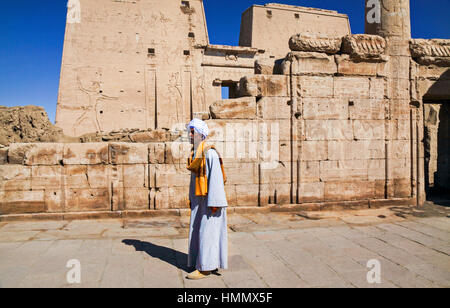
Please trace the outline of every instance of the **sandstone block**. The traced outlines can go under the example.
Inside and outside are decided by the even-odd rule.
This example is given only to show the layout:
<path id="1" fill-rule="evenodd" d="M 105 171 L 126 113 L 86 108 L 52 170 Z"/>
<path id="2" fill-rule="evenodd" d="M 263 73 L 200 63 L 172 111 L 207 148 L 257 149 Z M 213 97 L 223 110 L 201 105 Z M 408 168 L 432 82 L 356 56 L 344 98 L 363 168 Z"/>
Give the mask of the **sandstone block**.
<path id="1" fill-rule="evenodd" d="M 125 210 L 149 210 L 151 205 L 150 200 L 150 190 L 146 188 L 133 188 L 113 187 L 113 195 L 112 199 L 113 209 L 122 211 Z"/>
<path id="2" fill-rule="evenodd" d="M 53 189 L 49 188 L 44 190 L 44 198 L 46 210 L 49 213 L 60 213 L 64 212 L 64 204 L 62 194 L 63 196 L 63 189 Z"/>
<path id="3" fill-rule="evenodd" d="M 190 143 L 186 142 L 169 142 L 171 143 L 166 143 L 165 150 L 165 163 L 168 164 L 180 164 L 185 165 L 187 164 L 187 160 L 190 155 L 192 146 Z"/>
<path id="4" fill-rule="evenodd" d="M 288 76 L 278 75 L 255 75 L 251 76 L 243 77 L 240 81 L 239 86 L 239 90 L 240 96 L 265 97 L 289 97 L 289 84 Z"/>
<path id="5" fill-rule="evenodd" d="M 242 97 L 244 98 L 222 100 L 215 103 L 210 107 L 211 114 L 213 119 L 256 119 L 256 99 L 253 97 Z"/>
<path id="6" fill-rule="evenodd" d="M 388 142 L 389 148 L 388 154 L 388 158 L 393 159 L 411 159 L 411 141 L 409 140 L 392 140 Z"/>
<path id="7" fill-rule="evenodd" d="M 108 144 L 102 143 L 88 143 L 84 144 L 64 144 L 64 154 L 63 161 L 64 165 L 87 165 L 108 164 Z"/>
<path id="8" fill-rule="evenodd" d="M 225 171 L 228 179 L 227 184 L 234 185 L 256 184 L 258 177 L 258 165 L 253 163 L 232 163 L 225 166 Z"/>
<path id="9" fill-rule="evenodd" d="M 225 185 L 225 192 L 229 208 L 230 207 L 234 207 L 238 206 L 237 200 L 236 185 L 230 185 L 229 182 Z"/>
<path id="10" fill-rule="evenodd" d="M 185 209 L 189 208 L 189 187 L 165 187 L 167 188 L 162 188 L 156 191 L 155 198 L 155 210 L 168 209 Z"/>
<path id="11" fill-rule="evenodd" d="M 86 189 L 90 187 L 89 184 L 87 172 L 87 166 L 85 165 L 65 165 L 67 166 L 63 166 L 63 173 L 64 177 L 65 185 L 68 188 L 74 188 L 72 189 L 78 188 L 78 189 L 82 188 Z"/>
<path id="12" fill-rule="evenodd" d="M 413 58 L 419 58 L 428 56 L 431 57 L 450 57 L 450 40 L 446 39 L 413 39 L 410 43 L 411 54 Z"/>
<path id="13" fill-rule="evenodd" d="M 266 59 L 262 58 L 264 59 L 259 59 L 256 61 L 255 62 L 255 74 L 268 75 L 273 75 L 275 72 L 275 63 L 274 59 Z"/>
<path id="14" fill-rule="evenodd" d="M 385 181 L 386 179 L 386 161 L 382 159 L 376 159 L 378 160 L 372 159 L 374 160 L 369 160 L 368 171 L 368 180 L 371 181 Z"/>
<path id="15" fill-rule="evenodd" d="M 0 215 L 15 214 L 44 213 L 46 209 L 44 198 L 44 190 L 38 191 L 0 191 Z"/>
<path id="16" fill-rule="evenodd" d="M 62 180 L 62 171 L 63 167 L 59 165 L 54 166 L 32 166 L 31 173 L 31 184 L 32 190 L 60 189 L 63 183 Z"/>
<path id="17" fill-rule="evenodd" d="M 86 175 L 88 187 L 91 188 L 95 189 L 108 188 L 110 187 L 111 177 L 111 166 L 105 165 L 88 165 L 86 168 Z M 123 167 L 126 168 L 126 166 Z"/>
<path id="18" fill-rule="evenodd" d="M 31 190 L 31 171 L 30 167 L 19 165 L 0 165 L 0 190 L 9 191 L 14 191 Z"/>
<path id="19" fill-rule="evenodd" d="M 160 130 L 154 130 L 143 132 L 137 132 L 130 134 L 130 138 L 132 142 L 139 143 L 161 142 L 170 141 L 171 139 L 170 131 L 158 129 Z"/>
<path id="20" fill-rule="evenodd" d="M 350 55 L 354 59 L 362 61 L 383 61 L 383 55 L 386 50 L 386 41 L 383 37 L 375 35 L 361 34 L 355 35 L 348 35 L 343 37 L 342 42 L 342 51 Z"/>
<path id="21" fill-rule="evenodd" d="M 404 178 L 400 179 L 395 179 L 392 181 L 393 185 L 393 197 L 396 198 L 404 198 L 411 197 L 411 179 L 407 178 Z"/>
<path id="22" fill-rule="evenodd" d="M 152 182 L 152 187 L 156 187 L 160 188 L 165 187 L 184 187 L 190 185 L 191 173 L 185 166 L 181 167 L 177 165 L 166 165 L 160 164 L 162 165 L 154 165 L 154 177 L 152 173 L 151 177 L 155 179 L 153 184 Z"/>
<path id="23" fill-rule="evenodd" d="M 334 82 L 334 96 L 337 98 L 365 99 L 371 98 L 370 95 L 370 79 L 363 77 L 335 77 Z"/>
<path id="24" fill-rule="evenodd" d="M 122 184 L 124 188 L 145 188 L 149 187 L 149 169 L 147 164 L 135 164 L 133 165 L 126 165 L 118 166 L 122 181 L 121 185 Z"/>
<path id="25" fill-rule="evenodd" d="M 256 184 L 252 184 L 250 185 L 236 185 L 235 189 L 236 189 L 237 206 L 258 206 L 258 200 L 259 186 Z"/>
<path id="26" fill-rule="evenodd" d="M 349 106 L 348 101 L 342 99 L 322 98 L 303 98 L 303 118 L 307 120 L 331 120 L 335 119 L 348 120 L 348 112 Z"/>
<path id="27" fill-rule="evenodd" d="M 320 162 L 318 161 L 305 161 L 307 162 L 302 162 L 300 168 L 300 182 L 303 183 L 319 182 L 320 180 Z"/>
<path id="28" fill-rule="evenodd" d="M 355 139 L 360 140 L 385 140 L 385 124 L 384 120 L 354 120 L 353 123 L 354 131 L 354 135 Z"/>
<path id="29" fill-rule="evenodd" d="M 379 74 L 385 76 L 385 71 L 386 63 L 366 62 L 355 62 L 351 59 L 349 55 L 336 55 L 337 69 L 337 73 L 344 75 L 351 75 L 372 76 L 376 76 Z"/>
<path id="30" fill-rule="evenodd" d="M 322 201 L 324 198 L 324 193 L 325 183 L 319 182 L 312 182 L 310 183 L 300 183 L 299 200 L 300 203 L 304 203 L 317 202 Z"/>
<path id="31" fill-rule="evenodd" d="M 353 125 L 352 121 L 344 120 L 305 120 L 305 130 L 306 140 L 311 141 L 340 140 L 354 140 L 353 129 Z"/>
<path id="32" fill-rule="evenodd" d="M 261 168 L 261 172 L 260 181 L 261 184 L 286 184 L 291 182 L 290 169 L 290 162 L 281 162 L 281 161 L 274 165 L 274 168 L 266 169 Z"/>
<path id="33" fill-rule="evenodd" d="M 330 98 L 334 96 L 333 90 L 334 86 L 334 81 L 333 77 L 327 76 L 300 76 L 298 79 L 299 82 L 297 86 L 297 94 L 302 97 L 307 98 L 305 97 L 322 98 Z"/>
<path id="34" fill-rule="evenodd" d="M 258 112 L 257 113 L 259 117 L 265 120 L 275 120 L 284 119 L 286 120 L 291 118 L 291 112 L 290 99 L 285 97 L 262 97 L 257 103 Z"/>
<path id="35" fill-rule="evenodd" d="M 386 115 L 386 101 L 382 99 L 355 99 L 357 100 L 352 100 L 352 104 L 349 108 L 350 119 L 359 120 L 385 120 Z"/>
<path id="36" fill-rule="evenodd" d="M 347 161 L 320 161 L 320 180 L 323 182 L 343 180 L 350 178 L 356 180 L 368 180 L 368 168 L 369 160 L 351 160 Z"/>
<path id="37" fill-rule="evenodd" d="M 111 205 L 110 194 L 109 189 L 66 189 L 66 196 L 67 204 L 65 208 L 66 212 L 80 212 L 103 211 L 108 211 L 111 209 Z"/>
<path id="38" fill-rule="evenodd" d="M 360 141 L 328 141 L 328 160 L 347 160 L 370 159 L 385 159 L 385 140 L 362 140 Z"/>
<path id="39" fill-rule="evenodd" d="M 62 159 L 63 148 L 62 144 L 53 143 L 31 144 L 24 144 L 16 143 L 10 145 L 8 153 L 8 160 L 10 164 L 40 165 L 54 165 L 59 164 Z"/>
<path id="40" fill-rule="evenodd" d="M 315 161 L 326 160 L 328 155 L 328 142 L 326 141 L 303 141 L 302 144 L 302 161 Z"/>
<path id="41" fill-rule="evenodd" d="M 165 147 L 166 147 L 165 143 L 151 143 L 148 145 L 149 157 L 149 163 L 152 164 L 164 164 L 165 162 Z"/>
<path id="42" fill-rule="evenodd" d="M 324 53 L 310 52 L 292 52 L 288 54 L 288 55 L 283 66 L 283 74 L 287 75 L 294 74 L 292 75 L 313 74 L 327 74 L 332 75 L 337 73 L 337 66 L 335 61 L 334 56 L 330 56 Z M 292 63 L 292 66 L 287 64 Z"/>
<path id="43" fill-rule="evenodd" d="M 304 35 L 306 34 L 298 34 L 291 37 L 289 41 L 289 45 L 290 49 L 294 51 L 315 52 L 325 53 L 330 54 L 334 54 L 340 52 L 342 42 L 342 38 L 323 37 Z"/>
<path id="44" fill-rule="evenodd" d="M 333 181 L 325 183 L 325 188 L 324 199 L 327 201 L 352 201 L 357 200 L 372 199 L 375 194 L 375 182 L 363 181 L 353 180 L 355 181 Z"/>
<path id="45" fill-rule="evenodd" d="M 3 165 L 8 163 L 8 148 L 0 148 L 0 165 Z"/>
<path id="46" fill-rule="evenodd" d="M 149 156 L 148 151 L 148 144 L 137 144 L 115 143 L 109 144 L 109 149 L 110 163 L 114 165 L 121 164 L 147 164 Z"/>
<path id="47" fill-rule="evenodd" d="M 405 178 L 405 175 L 411 175 L 411 163 L 410 159 L 389 159 L 388 162 L 388 179 L 392 180 L 393 179 L 400 179 Z"/>

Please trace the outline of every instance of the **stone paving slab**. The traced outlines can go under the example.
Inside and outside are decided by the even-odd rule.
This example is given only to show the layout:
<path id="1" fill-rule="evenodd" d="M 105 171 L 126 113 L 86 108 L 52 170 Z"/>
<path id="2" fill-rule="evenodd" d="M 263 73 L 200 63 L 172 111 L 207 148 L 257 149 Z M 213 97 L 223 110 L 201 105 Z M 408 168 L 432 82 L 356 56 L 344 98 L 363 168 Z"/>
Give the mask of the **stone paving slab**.
<path id="1" fill-rule="evenodd" d="M 335 287 L 352 288 L 393 288 L 400 287 L 427 288 L 450 287 L 450 221 L 446 214 L 442 216 L 423 217 L 424 210 L 403 209 L 401 213 L 412 213 L 403 217 L 395 215 L 400 209 L 391 210 L 383 209 L 357 211 L 312 213 L 230 214 L 228 219 L 229 229 L 229 269 L 200 281 L 191 281 L 185 278 L 190 270 L 187 266 L 187 229 L 189 225 L 189 217 L 170 217 L 99 220 L 92 221 L 49 221 L 0 223 L 0 287 L 57 287 L 71 288 L 108 287 L 231 288 Z M 82 284 L 71 284 L 67 282 L 67 262 L 72 259 L 80 260 Z M 367 279 L 369 260 L 379 260 L 381 267 L 381 284 L 368 284 Z"/>

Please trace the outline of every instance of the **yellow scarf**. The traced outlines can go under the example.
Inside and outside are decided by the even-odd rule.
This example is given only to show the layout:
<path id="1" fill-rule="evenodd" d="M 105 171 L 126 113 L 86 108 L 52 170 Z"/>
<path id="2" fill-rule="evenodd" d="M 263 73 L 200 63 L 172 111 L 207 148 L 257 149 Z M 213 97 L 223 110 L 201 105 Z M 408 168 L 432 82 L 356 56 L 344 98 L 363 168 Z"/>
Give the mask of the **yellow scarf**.
<path id="1" fill-rule="evenodd" d="M 191 155 L 188 159 L 187 169 L 196 174 L 196 178 L 195 193 L 196 196 L 206 196 L 208 193 L 208 181 L 206 173 L 206 154 L 210 149 L 214 149 L 218 154 L 223 176 L 224 183 L 226 183 L 226 177 L 224 169 L 223 162 L 222 158 L 213 145 L 207 146 L 204 140 L 198 147 L 194 157 L 194 151 L 191 151 Z"/>

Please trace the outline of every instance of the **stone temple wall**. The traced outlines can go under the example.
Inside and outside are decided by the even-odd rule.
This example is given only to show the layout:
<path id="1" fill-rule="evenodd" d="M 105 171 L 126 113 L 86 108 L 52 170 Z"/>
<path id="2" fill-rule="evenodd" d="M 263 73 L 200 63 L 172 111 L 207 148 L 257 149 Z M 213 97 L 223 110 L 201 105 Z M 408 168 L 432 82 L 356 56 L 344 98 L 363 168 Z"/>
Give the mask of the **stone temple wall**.
<path id="1" fill-rule="evenodd" d="M 201 46 L 201 66 L 206 74 L 205 97 L 203 109 L 191 109 L 184 124 L 193 116 L 206 120 L 211 130 L 209 141 L 215 144 L 224 159 L 227 176 L 226 192 L 231 210 L 244 210 L 248 207 L 273 210 L 306 209 L 363 208 L 398 205 L 423 205 L 426 195 L 426 187 L 435 172 L 434 183 L 448 183 L 448 131 L 448 104 L 450 100 L 450 40 L 410 40 L 406 26 L 381 28 L 383 36 L 364 34 L 326 37 L 294 32 L 288 43 L 291 51 L 282 61 L 262 57 L 257 47 Z M 92 139 L 106 141 L 93 143 L 15 143 L 0 149 L 0 219 L 12 219 L 24 214 L 36 214 L 40 217 L 57 217 L 69 218 L 80 213 L 89 217 L 105 217 L 123 215 L 149 215 L 166 212 L 178 213 L 188 209 L 188 187 L 190 176 L 185 164 L 190 150 L 184 126 L 168 130 L 158 127 L 143 127 L 146 131 L 131 132 L 120 137 L 130 142 L 113 142 L 111 135 L 93 134 Z M 405 8 L 384 0 L 390 10 L 381 14 L 393 16 L 391 11 L 405 13 Z M 233 98 L 221 100 L 219 92 L 222 86 L 230 87 Z M 163 109 L 167 115 L 177 110 L 168 105 Z M 402 19 L 394 18 L 389 23 L 405 23 Z"/>

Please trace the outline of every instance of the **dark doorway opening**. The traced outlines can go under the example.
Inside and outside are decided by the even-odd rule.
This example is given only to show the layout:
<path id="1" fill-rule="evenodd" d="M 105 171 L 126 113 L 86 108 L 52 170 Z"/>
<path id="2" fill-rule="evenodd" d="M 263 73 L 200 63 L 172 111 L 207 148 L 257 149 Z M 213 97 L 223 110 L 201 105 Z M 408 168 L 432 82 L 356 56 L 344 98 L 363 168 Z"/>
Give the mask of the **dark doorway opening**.
<path id="1" fill-rule="evenodd" d="M 427 200 L 441 205 L 450 206 L 450 100 L 424 100 L 424 134 L 425 164 L 425 187 Z"/>
<path id="2" fill-rule="evenodd" d="M 231 99 L 238 98 L 238 96 L 239 86 L 238 88 L 239 83 L 235 81 L 222 81 L 222 99 Z"/>

